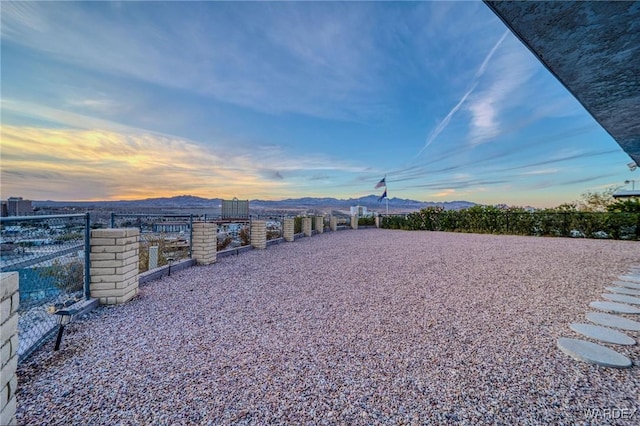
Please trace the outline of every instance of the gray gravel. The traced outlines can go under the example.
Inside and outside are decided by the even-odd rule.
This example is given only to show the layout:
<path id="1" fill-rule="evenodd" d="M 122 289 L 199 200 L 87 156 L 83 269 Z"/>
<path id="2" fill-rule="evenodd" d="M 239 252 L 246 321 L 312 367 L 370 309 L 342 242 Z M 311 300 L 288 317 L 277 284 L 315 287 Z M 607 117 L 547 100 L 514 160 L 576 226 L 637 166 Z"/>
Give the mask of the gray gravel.
<path id="1" fill-rule="evenodd" d="M 607 409 L 640 409 L 640 348 L 634 346 L 615 348 L 636 364 L 628 370 L 607 369 L 575 361 L 556 349 L 558 337 L 581 337 L 569 329 L 571 322 L 584 322 L 589 303 L 600 298 L 603 289 L 640 262 L 639 242 L 506 236 L 367 229 L 323 234 L 219 260 L 215 265 L 190 268 L 141 287 L 140 296 L 122 307 L 102 307 L 66 328 L 61 350 L 54 354 L 51 341 L 19 367 L 18 424 L 471 424 L 638 424 L 639 410 L 633 419 L 590 419 L 587 412 L 605 414 Z M 637 339 L 640 332 L 627 332 Z"/>

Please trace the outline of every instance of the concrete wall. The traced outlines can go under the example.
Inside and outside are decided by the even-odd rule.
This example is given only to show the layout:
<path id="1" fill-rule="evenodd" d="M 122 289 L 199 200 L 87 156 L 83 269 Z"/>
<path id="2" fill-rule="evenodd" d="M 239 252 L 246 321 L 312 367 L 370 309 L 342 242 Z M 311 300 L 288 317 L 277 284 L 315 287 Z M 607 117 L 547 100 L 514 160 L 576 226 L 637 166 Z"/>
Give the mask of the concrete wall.
<path id="1" fill-rule="evenodd" d="M 251 221 L 251 245 L 256 249 L 266 249 L 266 221 Z"/>
<path id="2" fill-rule="evenodd" d="M 306 237 L 311 237 L 312 235 L 312 221 L 311 223 L 312 218 L 308 217 L 304 217 L 302 220 L 302 227 L 303 232 Z"/>
<path id="3" fill-rule="evenodd" d="M 0 425 L 15 425 L 16 398 L 15 394 L 17 387 L 17 378 L 16 373 L 18 358 L 17 352 L 18 348 L 18 336 L 17 332 L 18 316 L 17 311 L 19 304 L 19 280 L 18 272 L 0 273 L 0 344 L 1 348 L 0 395 Z"/>
<path id="4" fill-rule="evenodd" d="M 286 242 L 293 242 L 294 240 L 294 234 L 295 222 L 294 218 L 286 218 L 284 219 L 283 230 L 283 236 Z"/>
<path id="5" fill-rule="evenodd" d="M 126 228 L 124 229 L 97 229 L 91 231 L 90 249 L 91 297 L 99 299 L 101 304 L 120 304 L 126 302 L 138 294 L 139 242 L 139 230 L 134 228 Z"/>
<path id="6" fill-rule="evenodd" d="M 194 222 L 192 232 L 192 258 L 196 260 L 197 265 L 208 265 L 216 262 L 217 258 L 217 224 L 213 223 L 198 222 Z"/>

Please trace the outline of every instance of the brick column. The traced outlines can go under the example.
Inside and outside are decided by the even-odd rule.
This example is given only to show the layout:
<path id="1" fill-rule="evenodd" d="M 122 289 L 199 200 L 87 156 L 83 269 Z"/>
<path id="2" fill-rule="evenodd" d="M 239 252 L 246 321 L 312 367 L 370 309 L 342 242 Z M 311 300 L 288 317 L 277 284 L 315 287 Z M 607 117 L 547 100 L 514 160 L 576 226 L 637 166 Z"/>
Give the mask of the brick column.
<path id="1" fill-rule="evenodd" d="M 139 230 L 134 228 L 124 229 L 97 229 L 91 231 L 90 273 L 91 277 L 90 289 L 92 298 L 98 298 L 101 304 L 120 304 L 126 302 L 138 294 L 139 256 Z"/>
<path id="2" fill-rule="evenodd" d="M 331 216 L 330 221 L 330 229 L 335 232 L 336 230 L 337 232 L 337 226 L 338 228 L 337 222 L 337 218 L 333 216 Z"/>
<path id="3" fill-rule="evenodd" d="M 266 221 L 251 221 L 251 245 L 256 249 L 266 249 Z"/>
<path id="4" fill-rule="evenodd" d="M 0 344 L 1 348 L 0 395 L 0 425 L 16 425 L 15 413 L 16 409 L 16 400 L 17 378 L 16 373 L 18 358 L 17 352 L 18 348 L 18 336 L 17 332 L 18 318 L 17 310 L 19 303 L 19 276 L 17 272 L 0 273 Z"/>
<path id="5" fill-rule="evenodd" d="M 317 216 L 315 219 L 315 227 L 319 234 L 324 232 L 324 217 L 322 216 Z"/>
<path id="6" fill-rule="evenodd" d="M 309 217 L 304 217 L 303 220 L 302 224 L 302 228 L 303 232 L 306 237 L 311 237 L 312 235 L 312 226 L 311 218 Z"/>
<path id="7" fill-rule="evenodd" d="M 358 217 L 356 216 L 351 216 L 351 228 L 357 230 L 358 228 Z"/>
<path id="8" fill-rule="evenodd" d="M 293 218 L 286 218 L 284 219 L 283 230 L 283 236 L 286 242 L 293 242 L 294 240 L 294 231 L 295 219 Z"/>
<path id="9" fill-rule="evenodd" d="M 199 222 L 194 222 L 192 232 L 192 256 L 196 261 L 198 265 L 208 265 L 216 262 L 217 258 L 217 224 L 213 223 Z"/>

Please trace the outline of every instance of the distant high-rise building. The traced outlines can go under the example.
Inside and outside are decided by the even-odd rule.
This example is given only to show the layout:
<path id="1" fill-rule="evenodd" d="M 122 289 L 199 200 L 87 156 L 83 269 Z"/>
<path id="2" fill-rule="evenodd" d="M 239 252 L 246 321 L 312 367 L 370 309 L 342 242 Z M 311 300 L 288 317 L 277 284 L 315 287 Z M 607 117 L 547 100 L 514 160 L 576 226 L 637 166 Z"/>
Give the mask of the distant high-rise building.
<path id="1" fill-rule="evenodd" d="M 222 200 L 222 218 L 225 219 L 233 218 L 234 219 L 245 218 L 249 217 L 249 200 L 238 200 L 236 197 L 232 200 Z"/>
<path id="2" fill-rule="evenodd" d="M 4 200 L 2 203 L 2 216 L 16 216 L 29 215 L 33 213 L 33 208 L 31 200 L 25 200 L 21 197 L 9 197 L 6 202 Z"/>
<path id="3" fill-rule="evenodd" d="M 369 215 L 365 206 L 351 206 L 350 209 L 351 216 L 364 217 L 370 216 Z"/>

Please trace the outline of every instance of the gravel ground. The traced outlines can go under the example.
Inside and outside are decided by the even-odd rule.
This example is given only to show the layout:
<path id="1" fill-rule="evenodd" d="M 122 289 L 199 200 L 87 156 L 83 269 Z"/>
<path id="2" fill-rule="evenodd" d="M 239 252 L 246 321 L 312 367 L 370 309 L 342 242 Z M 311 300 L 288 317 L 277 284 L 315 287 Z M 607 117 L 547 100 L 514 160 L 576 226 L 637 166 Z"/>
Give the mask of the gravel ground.
<path id="1" fill-rule="evenodd" d="M 556 349 L 558 337 L 580 337 L 569 329 L 570 322 L 584 322 L 589 302 L 600 300 L 603 289 L 640 262 L 640 243 L 634 242 L 365 229 L 324 234 L 221 259 L 212 266 L 190 268 L 141 287 L 140 296 L 123 306 L 100 308 L 66 328 L 61 350 L 54 354 L 51 341 L 18 367 L 18 424 L 506 424 L 637 424 L 640 414 L 640 348 L 616 347 L 636 364 L 628 370 L 602 368 L 575 361 Z M 637 408 L 634 419 L 612 418 L 627 417 Z M 590 419 L 590 414 L 600 413 L 603 417 Z"/>

